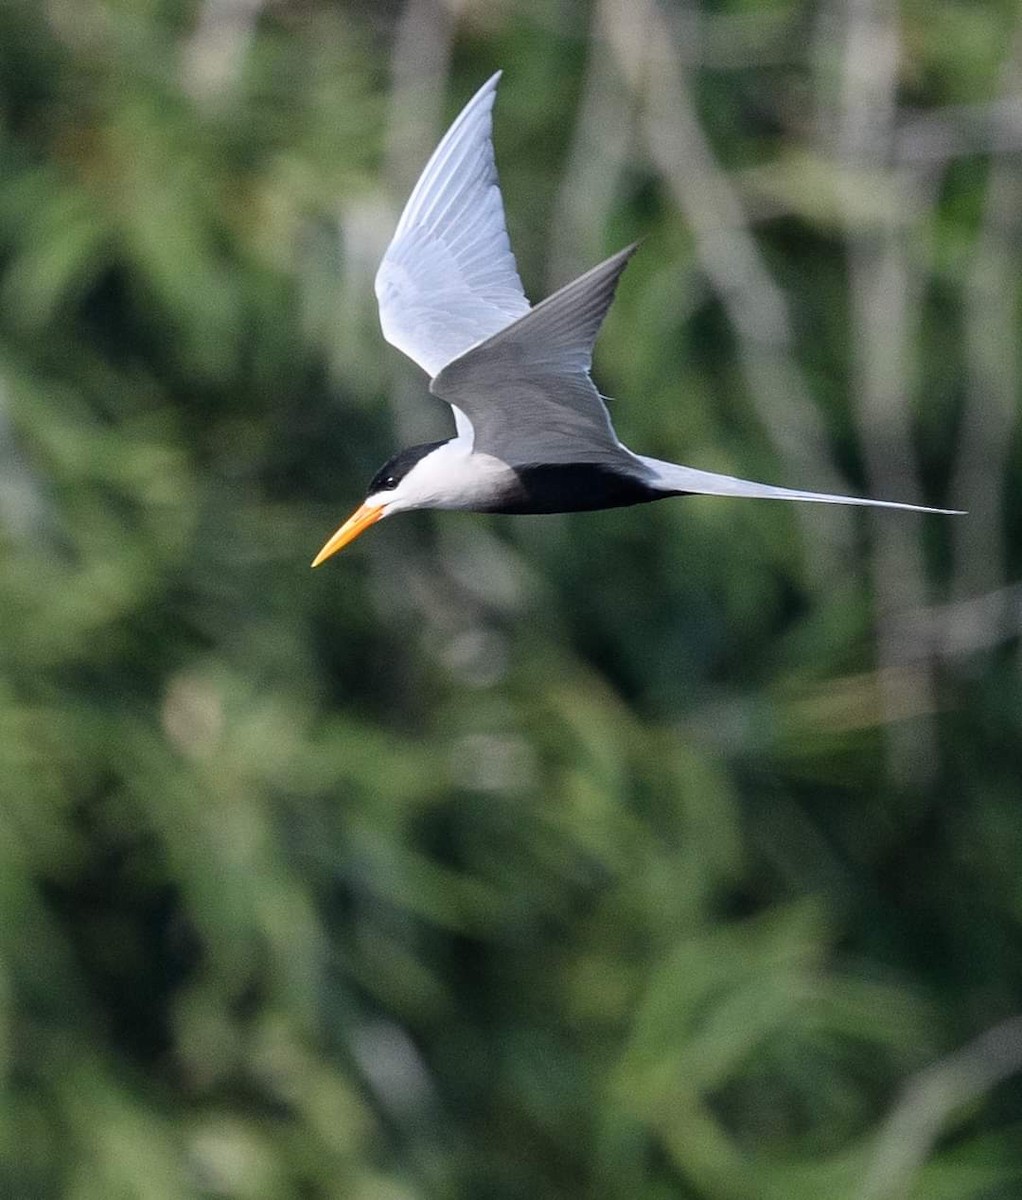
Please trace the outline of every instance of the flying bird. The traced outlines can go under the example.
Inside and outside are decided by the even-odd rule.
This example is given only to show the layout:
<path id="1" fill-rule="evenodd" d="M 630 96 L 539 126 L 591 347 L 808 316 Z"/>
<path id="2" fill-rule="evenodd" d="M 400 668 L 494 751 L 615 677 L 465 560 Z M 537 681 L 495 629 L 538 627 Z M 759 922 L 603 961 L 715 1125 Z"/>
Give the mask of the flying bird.
<path id="1" fill-rule="evenodd" d="M 456 437 L 406 449 L 391 458 L 372 479 L 364 502 L 325 544 L 311 564 L 316 567 L 381 519 L 413 509 L 454 509 L 504 513 L 552 513 L 620 507 L 691 493 L 886 507 L 933 513 L 951 512 L 901 503 L 788 489 L 701 470 L 633 453 L 618 440 L 605 405 L 590 376 L 593 344 L 635 245 L 623 249 L 532 308 L 526 298 L 509 242 L 492 141 L 492 113 L 499 71 L 475 93 L 432 154 L 410 196 L 376 275 L 375 286 L 384 338 L 428 372 L 430 392 L 452 406 Z"/>

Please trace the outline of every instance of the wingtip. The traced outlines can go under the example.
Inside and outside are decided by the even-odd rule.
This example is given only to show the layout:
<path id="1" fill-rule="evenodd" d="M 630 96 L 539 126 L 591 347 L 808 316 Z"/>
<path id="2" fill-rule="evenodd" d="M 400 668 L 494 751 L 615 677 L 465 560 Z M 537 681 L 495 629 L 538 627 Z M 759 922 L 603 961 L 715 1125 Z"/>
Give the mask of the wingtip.
<path id="1" fill-rule="evenodd" d="M 602 263 L 598 264 L 595 270 L 608 266 L 612 264 L 627 263 L 642 245 L 646 238 L 640 238 L 626 245 L 612 255 Z"/>
<path id="2" fill-rule="evenodd" d="M 502 68 L 494 72 L 481 86 L 478 90 L 474 99 L 495 92 L 503 73 Z"/>
<path id="3" fill-rule="evenodd" d="M 500 68 L 482 84 L 471 97 L 457 117 L 448 134 L 470 115 L 484 108 L 491 110 L 495 99 L 497 86 L 503 72 Z"/>

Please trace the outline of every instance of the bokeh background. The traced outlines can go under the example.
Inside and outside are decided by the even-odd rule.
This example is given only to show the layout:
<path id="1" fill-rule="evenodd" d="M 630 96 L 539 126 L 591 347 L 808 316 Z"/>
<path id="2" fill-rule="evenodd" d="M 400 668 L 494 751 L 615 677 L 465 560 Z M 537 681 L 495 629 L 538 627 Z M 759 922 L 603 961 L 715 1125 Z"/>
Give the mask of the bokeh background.
<path id="1" fill-rule="evenodd" d="M 1014 0 L 382 0 L 2 0 L 0 30 L 0 1189 L 3 1200 L 761 1200 L 1004 1200 L 1022 1193 L 1022 814 L 1019 382 L 1022 333 L 1022 14 Z M 966 519 L 693 497 L 620 512 L 532 518 L 423 513 L 386 523 L 315 574 L 308 562 L 396 447 L 448 435 L 449 416 L 378 330 L 371 278 L 409 188 L 449 119 L 498 66 L 497 154 L 520 271 L 533 300 L 641 236 L 598 348 L 596 372 L 624 440 L 645 453 L 779 483 L 969 509 Z"/>

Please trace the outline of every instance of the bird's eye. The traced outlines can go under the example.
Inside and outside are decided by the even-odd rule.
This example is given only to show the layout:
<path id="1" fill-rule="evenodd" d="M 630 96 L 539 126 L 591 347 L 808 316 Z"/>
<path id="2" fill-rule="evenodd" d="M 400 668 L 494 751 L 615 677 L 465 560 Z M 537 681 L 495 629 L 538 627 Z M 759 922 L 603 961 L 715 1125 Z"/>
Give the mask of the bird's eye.
<path id="1" fill-rule="evenodd" d="M 382 490 L 391 490 L 397 487 L 398 481 L 396 477 L 392 475 L 387 475 L 383 480 L 380 486 Z"/>

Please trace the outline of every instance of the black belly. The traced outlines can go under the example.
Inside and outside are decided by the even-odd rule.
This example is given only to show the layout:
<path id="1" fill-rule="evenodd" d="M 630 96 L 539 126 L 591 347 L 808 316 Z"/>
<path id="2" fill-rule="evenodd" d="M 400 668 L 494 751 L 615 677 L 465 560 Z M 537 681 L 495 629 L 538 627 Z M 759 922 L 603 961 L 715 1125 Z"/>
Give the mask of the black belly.
<path id="1" fill-rule="evenodd" d="M 514 494 L 503 498 L 494 510 L 514 514 L 535 514 L 588 511 L 646 503 L 681 493 L 668 492 L 652 487 L 635 477 L 600 463 L 546 464 L 514 468 L 517 484 Z"/>

